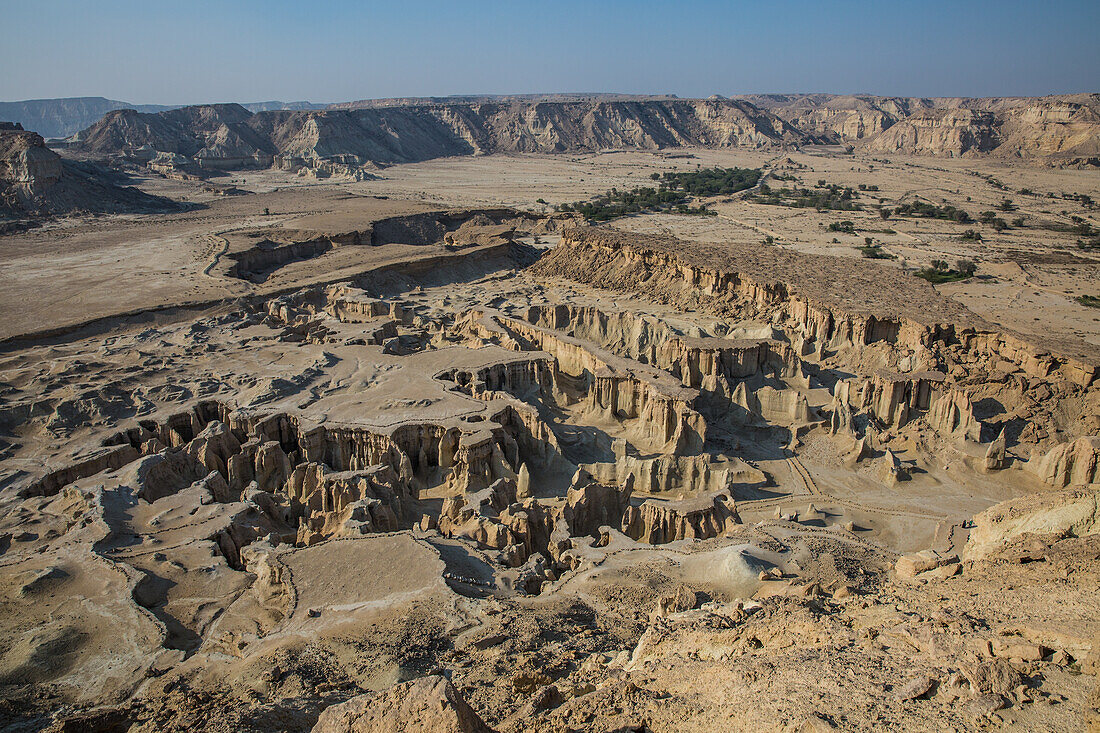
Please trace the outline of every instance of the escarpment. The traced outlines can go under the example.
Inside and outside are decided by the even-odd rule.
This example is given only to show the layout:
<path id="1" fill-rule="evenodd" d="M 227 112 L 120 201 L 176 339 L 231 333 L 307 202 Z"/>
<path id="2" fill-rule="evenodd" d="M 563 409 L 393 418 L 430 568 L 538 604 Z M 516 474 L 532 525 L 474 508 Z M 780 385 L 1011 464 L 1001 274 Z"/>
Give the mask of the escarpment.
<path id="1" fill-rule="evenodd" d="M 671 303 L 698 302 L 714 313 L 776 320 L 802 339 L 804 349 L 818 341 L 827 349 L 883 343 L 904 351 L 911 368 L 934 368 L 942 362 L 996 358 L 1012 362 L 1030 378 L 1062 380 L 1087 389 L 1095 379 L 1099 368 L 1091 359 L 1073 354 L 1058 354 L 1009 333 L 998 332 L 959 305 L 937 294 L 926 282 L 872 263 L 820 257 L 811 259 L 794 252 L 736 244 L 685 246 L 671 238 L 655 236 L 637 237 L 608 228 L 566 229 L 560 246 L 533 267 L 535 273 L 646 293 Z M 846 279 L 857 284 L 841 289 L 834 285 Z"/>
<path id="2" fill-rule="evenodd" d="M 251 114 L 238 105 L 208 105 L 151 113 L 122 110 L 108 112 L 101 120 L 72 137 L 72 144 L 89 153 L 150 159 L 158 151 L 184 155 L 206 168 L 266 167 L 323 169 L 334 164 L 355 168 L 383 164 L 414 162 L 448 156 L 505 152 L 548 153 L 615 148 L 655 149 L 684 146 L 769 148 L 796 145 L 816 140 L 775 116 L 743 101 L 681 100 L 623 102 L 592 100 L 575 102 L 455 104 L 424 104 L 346 109 L 265 111 Z"/>
<path id="3" fill-rule="evenodd" d="M 1053 352 L 1013 334 L 1000 333 L 916 279 L 865 263 L 851 264 L 756 248 L 751 252 L 738 244 L 686 246 L 668 238 L 635 236 L 600 227 L 565 231 L 561 245 L 530 269 L 541 276 L 560 277 L 603 287 L 626 289 L 672 305 L 691 304 L 715 315 L 768 323 L 772 338 L 732 341 L 675 333 L 642 319 L 563 305 L 529 310 L 526 320 L 578 335 L 672 375 L 702 394 L 693 404 L 710 417 L 717 408 L 724 420 L 750 426 L 754 420 L 798 426 L 826 421 L 831 432 L 854 441 L 846 460 L 851 466 L 886 452 L 890 478 L 906 473 L 876 436 L 884 430 L 891 435 L 924 430 L 986 470 L 999 470 L 1009 465 L 1003 446 L 1006 421 L 979 419 L 973 395 L 1001 394 L 1006 401 L 1019 400 L 1018 394 L 1057 393 L 1071 411 L 1047 424 L 1057 432 L 1074 436 L 1076 404 L 1097 408 L 1096 363 L 1088 357 Z M 792 386 L 817 382 L 831 389 L 831 403 L 810 407 Z M 820 366 L 864 365 L 869 361 L 883 365 L 862 377 L 832 379 Z M 835 291 L 829 283 L 842 276 L 832 268 L 851 270 L 845 277 L 868 280 L 868 290 Z M 1049 482 L 1064 486 L 1061 452 L 1038 472 Z M 1017 439 L 1051 451 L 1034 424 Z M 761 379 L 770 375 L 789 387 L 778 391 Z M 1018 376 L 1006 382 L 1003 376 L 1006 362 Z M 807 358 L 821 361 L 808 373 L 801 360 Z M 884 287 L 895 296 L 883 301 Z"/>
<path id="4" fill-rule="evenodd" d="M 18 217 L 37 217 L 82 211 L 100 213 L 135 212 L 159 212 L 179 210 L 179 206 L 168 199 L 143 193 L 135 188 L 122 185 L 124 177 L 93 164 L 64 160 L 55 152 L 47 147 L 41 136 L 16 124 L 0 123 L 0 215 Z"/>
<path id="5" fill-rule="evenodd" d="M 950 157 L 990 155 L 1066 164 L 1093 164 L 1100 149 L 1100 105 L 1095 94 L 1028 99 L 944 99 L 818 95 L 752 95 L 730 99 L 661 99 L 485 100 L 470 102 L 343 103 L 324 109 L 271 110 L 252 113 L 236 104 L 202 105 L 154 112 L 114 109 L 69 139 L 69 144 L 86 153 L 160 164 L 178 158 L 201 169 L 270 167 L 364 180 L 376 166 L 461 155 L 504 153 L 552 153 L 620 149 L 654 150 L 678 147 L 788 149 L 806 145 L 847 143 L 873 152 Z"/>

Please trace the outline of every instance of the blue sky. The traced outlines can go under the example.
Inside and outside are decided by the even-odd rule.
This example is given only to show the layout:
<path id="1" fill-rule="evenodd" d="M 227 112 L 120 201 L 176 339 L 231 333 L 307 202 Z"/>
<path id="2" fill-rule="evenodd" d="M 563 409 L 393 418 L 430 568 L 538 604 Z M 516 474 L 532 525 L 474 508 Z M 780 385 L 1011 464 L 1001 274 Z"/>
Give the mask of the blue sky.
<path id="1" fill-rule="evenodd" d="M 996 96 L 1100 91 L 1100 0 L 905 2 L 806 2 L 799 0 L 649 2 L 521 0 L 485 2 L 306 0 L 222 0 L 0 0 L 5 29 L 0 44 L 0 100 L 69 96 L 104 96 L 136 103 L 285 100 L 336 101 L 376 97 L 492 93 L 576 92 L 669 93 L 685 96 L 763 92 L 868 93 L 913 96 Z"/>

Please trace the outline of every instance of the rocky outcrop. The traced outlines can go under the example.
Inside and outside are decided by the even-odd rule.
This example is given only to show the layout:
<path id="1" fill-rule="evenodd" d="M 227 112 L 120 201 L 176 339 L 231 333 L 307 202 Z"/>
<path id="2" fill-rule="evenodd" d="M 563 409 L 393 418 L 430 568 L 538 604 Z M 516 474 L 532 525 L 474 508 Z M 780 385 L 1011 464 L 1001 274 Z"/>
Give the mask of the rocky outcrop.
<path id="1" fill-rule="evenodd" d="M 1001 122 L 993 113 L 962 109 L 952 110 L 923 110 L 912 116 L 899 122 L 865 144 L 867 149 L 879 153 L 896 153 L 951 157 L 972 156 L 994 150 L 1000 143 L 999 129 Z"/>
<path id="2" fill-rule="evenodd" d="M 801 376 L 801 362 L 791 345 L 769 338 L 762 339 L 686 336 L 674 333 L 665 322 L 628 311 L 607 313 L 594 307 L 561 304 L 554 306 L 533 306 L 528 309 L 527 320 L 534 325 L 566 333 L 593 343 L 620 356 L 639 361 L 670 373 L 679 378 L 685 387 L 704 388 L 708 381 L 720 378 L 735 380 L 763 374 L 785 377 Z M 761 330 L 771 333 L 771 327 L 762 326 Z"/>
<path id="3" fill-rule="evenodd" d="M 966 392 L 959 390 L 949 390 L 934 400 L 926 417 L 928 424 L 943 437 L 958 440 L 980 441 L 981 423 L 974 418 L 972 401 Z"/>
<path id="4" fill-rule="evenodd" d="M 629 481 L 622 489 L 593 481 L 583 470 L 578 472 L 567 494 L 563 516 L 572 536 L 598 536 L 600 527 L 605 526 L 619 526 L 630 505 L 631 487 Z"/>
<path id="5" fill-rule="evenodd" d="M 564 229 L 561 244 L 530 269 L 534 274 L 567 278 L 599 287 L 636 292 L 667 303 L 687 306 L 700 304 L 717 314 L 756 319 L 771 318 L 773 323 L 786 327 L 791 338 L 798 336 L 809 342 L 821 341 L 831 349 L 885 343 L 919 356 L 933 349 L 950 350 L 956 358 L 1005 359 L 1036 379 L 1064 381 L 1083 389 L 1094 381 L 1100 366 L 1071 354 L 1057 354 L 1013 335 L 999 332 L 953 301 L 946 300 L 920 279 L 868 262 L 818 256 L 811 259 L 792 251 L 729 243 L 718 246 L 695 242 L 689 247 L 670 237 L 634 235 L 603 227 Z M 890 396 L 888 405 L 901 405 Z"/>
<path id="6" fill-rule="evenodd" d="M 291 503 L 292 516 L 299 517 L 297 542 L 298 546 L 307 546 L 334 536 L 351 536 L 381 532 L 395 531 L 406 518 L 406 506 L 412 500 L 396 473 L 389 466 L 376 466 L 364 471 L 328 472 L 322 464 L 305 464 L 295 468 L 287 482 L 286 493 Z"/>
<path id="7" fill-rule="evenodd" d="M 490 729 L 466 702 L 458 691 L 447 678 L 439 675 L 432 675 L 396 685 L 382 692 L 364 694 L 325 709 L 312 729 L 313 733 L 397 733 L 401 731 L 422 731 L 436 733 L 492 733 Z"/>
<path id="8" fill-rule="evenodd" d="M 638 506 L 630 506 L 623 516 L 621 529 L 623 533 L 635 540 L 649 544 L 663 544 L 683 539 L 705 539 L 721 535 L 730 526 L 741 523 L 732 500 L 726 492 L 717 492 L 713 494 L 680 500 L 666 501 L 654 499 L 648 499 Z"/>
<path id="9" fill-rule="evenodd" d="M 990 442 L 987 448 L 981 468 L 986 472 L 1000 470 L 1008 466 L 1007 448 L 1007 441 L 1004 429 L 1002 429 L 996 438 Z"/>
<path id="10" fill-rule="evenodd" d="M 974 526 L 970 532 L 964 553 L 968 560 L 979 559 L 1006 545 L 1014 538 L 1025 533 L 1083 536 L 1100 533 L 1100 489 L 1095 486 L 1023 496 L 998 504 L 974 517 Z"/>
<path id="11" fill-rule="evenodd" d="M 902 374 L 878 371 L 861 392 L 862 404 L 858 407 L 864 407 L 886 425 L 894 427 L 900 427 L 906 424 L 911 417 L 929 409 L 932 399 L 933 386 L 944 380 L 944 375 L 937 372 Z"/>
<path id="12" fill-rule="evenodd" d="M 118 176 L 92 164 L 66 161 L 46 146 L 42 137 L 36 133 L 23 130 L 21 126 L 4 123 L 0 127 L 0 214 L 19 216 L 41 216 L 67 213 L 76 210 L 95 212 L 164 211 L 179 208 L 174 202 L 119 185 Z"/>
<path id="13" fill-rule="evenodd" d="M 1026 465 L 1027 470 L 1033 473 L 1042 481 L 1058 488 L 1074 485 L 1100 482 L 1100 437 L 1083 437 L 1071 442 L 1057 445 L 1044 454 L 1032 456 Z"/>
<path id="14" fill-rule="evenodd" d="M 535 499 L 517 500 L 515 481 L 501 478 L 483 490 L 454 495 L 444 499 L 438 520 L 438 529 L 444 536 L 468 538 L 483 548 L 499 551 L 501 561 L 512 568 L 520 567 L 534 555 L 546 553 L 554 526 L 554 521 L 550 511 Z"/>
<path id="15" fill-rule="evenodd" d="M 728 459 L 719 461 L 708 455 L 663 455 L 652 457 L 643 457 L 626 454 L 625 449 L 618 440 L 615 445 L 616 454 L 614 462 L 583 464 L 584 468 L 598 481 L 619 486 L 631 486 L 638 491 L 647 493 L 676 492 L 694 493 L 719 491 L 729 489 L 731 485 L 756 486 L 766 483 L 764 473 L 738 459 Z"/>
<path id="16" fill-rule="evenodd" d="M 57 182 L 62 174 L 61 157 L 45 146 L 44 140 L 37 133 L 24 131 L 20 125 L 0 126 L 0 180 L 7 184 L 25 187 L 32 193 L 39 193 Z"/>
<path id="17" fill-rule="evenodd" d="M 536 349 L 554 356 L 553 368 L 547 372 L 554 398 L 569 403 L 571 391 L 560 386 L 563 374 L 580 384 L 586 410 L 625 423 L 643 439 L 663 447 L 665 453 L 694 454 L 700 451 L 705 439 L 706 421 L 693 407 L 698 391 L 672 384 L 654 370 L 620 368 L 621 359 L 605 353 L 576 338 L 499 315 L 493 318 L 517 349 Z M 539 383 L 545 391 L 547 380 L 543 377 Z M 508 389 L 513 395 L 522 396 L 521 392 Z"/>
<path id="18" fill-rule="evenodd" d="M 932 550 L 923 550 L 918 552 L 900 557 L 895 564 L 895 573 L 900 578 L 906 579 L 913 578 L 919 575 L 942 567 L 946 567 L 958 562 L 958 556 L 946 553 L 942 553 Z"/>

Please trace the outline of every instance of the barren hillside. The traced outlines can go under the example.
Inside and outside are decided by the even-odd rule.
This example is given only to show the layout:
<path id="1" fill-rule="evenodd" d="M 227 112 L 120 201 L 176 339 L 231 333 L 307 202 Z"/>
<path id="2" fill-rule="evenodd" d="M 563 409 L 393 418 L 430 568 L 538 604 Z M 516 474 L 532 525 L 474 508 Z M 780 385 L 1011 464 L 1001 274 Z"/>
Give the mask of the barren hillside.
<path id="1" fill-rule="evenodd" d="M 174 202 L 141 192 L 135 188 L 122 186 L 120 177 L 92 164 L 64 161 L 58 154 L 46 147 L 43 138 L 36 133 L 23 130 L 19 125 L 0 123 L 0 232 L 4 227 L 4 218 L 30 215 L 61 214 L 79 211 L 86 212 L 163 211 L 179 208 Z"/>

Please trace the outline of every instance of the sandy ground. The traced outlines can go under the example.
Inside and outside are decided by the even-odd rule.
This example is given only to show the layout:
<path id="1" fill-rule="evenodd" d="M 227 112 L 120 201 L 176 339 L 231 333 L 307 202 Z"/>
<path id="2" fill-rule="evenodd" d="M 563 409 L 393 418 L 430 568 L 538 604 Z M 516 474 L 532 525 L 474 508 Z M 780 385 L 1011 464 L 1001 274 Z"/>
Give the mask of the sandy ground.
<path id="1" fill-rule="evenodd" d="M 1096 387 L 1042 372 L 1018 355 L 890 341 L 814 343 L 781 308 L 704 298 L 672 268 L 650 273 L 613 260 L 595 283 L 555 220 L 479 214 L 469 241 L 446 240 L 432 213 L 389 242 L 329 245 L 388 218 L 454 208 L 510 207 L 543 215 L 555 204 L 650 182 L 650 174 L 714 164 L 765 167 L 774 174 L 868 188 L 858 200 L 949 202 L 976 215 L 1010 195 L 1030 222 L 1098 221 L 1096 211 L 1046 193 L 1100 193 L 1095 173 L 1021 168 L 972 161 L 878 160 L 835 153 L 682 152 L 461 158 L 383 169 L 376 181 L 312 182 L 278 171 L 236 173 L 218 179 L 253 193 L 219 198 L 189 182 L 147 177 L 142 186 L 204 207 L 172 216 L 73 218 L 0 240 L 0 513 L 0 726 L 103 730 L 309 730 L 328 706 L 428 675 L 443 675 L 496 731 L 627 730 L 1077 730 L 1100 713 L 1100 550 L 1095 535 L 1096 486 L 1062 487 L 1095 467 Z M 905 297 L 940 314 L 965 313 L 905 272 L 937 258 L 977 260 L 978 278 L 938 288 L 988 321 L 1036 337 L 1100 348 L 1097 314 L 1071 298 L 1097 289 L 1098 255 L 1077 248 L 1074 236 L 1028 224 L 968 242 L 953 223 L 774 207 L 734 198 L 710 201 L 718 217 L 640 215 L 616 221 L 616 236 L 751 275 L 793 266 L 796 284 L 828 275 L 830 293 L 844 295 L 846 275 L 870 289 L 879 270 L 853 258 L 822 264 L 818 254 L 855 258 L 865 235 L 884 246 L 896 292 L 855 294 L 874 304 Z M 916 397 L 864 393 L 895 370 L 912 391 L 927 380 L 942 416 L 925 403 L 901 421 L 875 411 Z M 904 574 L 905 554 L 932 548 L 934 568 Z M 230 263 L 254 255 L 262 272 L 232 276 Z M 857 235 L 827 232 L 828 223 L 852 219 Z M 303 246 L 283 261 L 271 253 Z"/>
<path id="2" fill-rule="evenodd" d="M 910 270 L 926 266 L 933 259 L 978 261 L 978 279 L 941 288 L 986 319 L 1025 333 L 1082 340 L 1100 346 L 1100 314 L 1072 300 L 1079 294 L 1097 294 L 1097 256 L 1077 249 L 1075 235 L 1041 228 L 1051 223 L 1067 224 L 1076 215 L 1100 227 L 1100 215 L 1074 201 L 1048 198 L 1048 194 L 1077 193 L 1100 199 L 1100 178 L 1090 171 L 1042 169 L 989 162 L 866 157 L 808 153 L 782 155 L 737 151 L 688 150 L 669 154 L 630 151 L 586 155 L 461 157 L 391 167 L 379 172 L 380 179 L 361 183 L 308 181 L 278 170 L 238 173 L 217 179 L 255 193 L 225 198 L 205 193 L 194 183 L 149 177 L 139 182 L 148 191 L 208 207 L 180 215 L 67 221 L 0 240 L 0 309 L 5 315 L 0 337 L 43 330 L 135 309 L 236 296 L 251 292 L 249 286 L 199 277 L 219 249 L 219 234 L 268 225 L 309 228 L 323 220 L 328 231 L 361 229 L 378 218 L 436 207 L 508 206 L 547 213 L 553 205 L 587 198 L 609 189 L 651 184 L 651 173 L 713 165 L 768 166 L 798 179 L 770 184 L 811 186 L 821 179 L 844 186 L 878 186 L 878 192 L 863 192 L 861 202 L 890 205 L 916 200 L 957 206 L 976 216 L 1010 197 L 1020 209 L 1002 218 L 1026 217 L 1026 225 L 997 234 L 988 226 L 897 218 L 883 223 L 874 212 L 817 212 L 736 201 L 711 204 L 721 215 L 711 218 L 643 215 L 618 221 L 619 228 L 668 233 L 693 240 L 755 243 L 770 235 L 781 245 L 804 252 L 856 257 L 866 235 L 898 258 L 893 264 Z M 857 235 L 826 232 L 826 224 L 846 219 L 856 222 Z M 966 228 L 980 229 L 984 240 L 976 245 L 959 238 Z M 1025 187 L 1039 195 L 1018 195 Z M 991 185 L 991 176 L 1008 190 Z"/>

